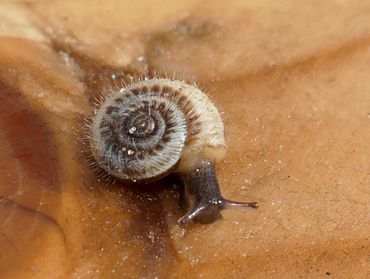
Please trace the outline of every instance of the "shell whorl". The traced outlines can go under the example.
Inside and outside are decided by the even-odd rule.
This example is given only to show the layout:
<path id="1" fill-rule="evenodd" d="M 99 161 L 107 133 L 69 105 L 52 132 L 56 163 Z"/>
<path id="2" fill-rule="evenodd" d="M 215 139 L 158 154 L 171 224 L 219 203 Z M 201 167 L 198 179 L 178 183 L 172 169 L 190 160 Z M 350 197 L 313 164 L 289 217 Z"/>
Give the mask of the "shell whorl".
<path id="1" fill-rule="evenodd" d="M 195 166 L 200 159 L 205 159 L 216 161 L 223 157 L 225 148 L 223 123 L 217 110 L 210 100 L 197 88 L 180 81 L 167 79 L 151 79 L 137 82 L 122 88 L 107 97 L 93 117 L 90 132 L 90 148 L 97 164 L 110 174 L 122 180 L 139 181 L 154 181 L 168 174 L 172 171 L 183 172 Z"/>

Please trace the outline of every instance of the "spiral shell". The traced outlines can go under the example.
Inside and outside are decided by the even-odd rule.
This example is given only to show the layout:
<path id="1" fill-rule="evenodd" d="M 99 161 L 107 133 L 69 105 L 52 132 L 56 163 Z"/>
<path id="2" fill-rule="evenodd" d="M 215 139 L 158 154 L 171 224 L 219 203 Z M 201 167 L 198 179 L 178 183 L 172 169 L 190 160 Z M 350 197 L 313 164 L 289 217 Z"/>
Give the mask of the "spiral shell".
<path id="1" fill-rule="evenodd" d="M 90 132 L 90 147 L 95 160 L 99 166 L 110 174 L 122 180 L 127 180 L 135 182 L 158 180 L 173 171 L 182 173 L 194 168 L 200 160 L 219 161 L 225 154 L 224 128 L 218 111 L 209 98 L 196 87 L 177 80 L 155 78 L 138 82 L 119 89 L 107 97 L 93 117 Z"/>

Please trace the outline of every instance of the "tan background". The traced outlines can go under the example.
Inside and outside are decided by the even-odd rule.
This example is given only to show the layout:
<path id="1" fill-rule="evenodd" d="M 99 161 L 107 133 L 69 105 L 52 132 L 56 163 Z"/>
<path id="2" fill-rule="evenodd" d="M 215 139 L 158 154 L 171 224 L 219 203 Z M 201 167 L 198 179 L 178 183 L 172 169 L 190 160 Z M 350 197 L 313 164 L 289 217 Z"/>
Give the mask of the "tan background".
<path id="1" fill-rule="evenodd" d="M 370 1 L 147 1 L 1 1 L 0 9 L 0 278 L 341 278 L 370 278 L 370 159 Z M 218 177 L 224 196 L 231 199 L 260 201 L 259 210 L 223 212 L 224 220 L 208 225 L 179 226 L 176 222 L 181 215 L 172 180 L 166 180 L 151 186 L 134 188 L 119 184 L 108 185 L 98 181 L 84 160 L 84 149 L 79 140 L 81 115 L 91 112 L 94 95 L 112 85 L 112 74 L 125 79 L 155 73 L 197 82 L 222 111 L 229 149 L 225 160 L 217 165 Z"/>

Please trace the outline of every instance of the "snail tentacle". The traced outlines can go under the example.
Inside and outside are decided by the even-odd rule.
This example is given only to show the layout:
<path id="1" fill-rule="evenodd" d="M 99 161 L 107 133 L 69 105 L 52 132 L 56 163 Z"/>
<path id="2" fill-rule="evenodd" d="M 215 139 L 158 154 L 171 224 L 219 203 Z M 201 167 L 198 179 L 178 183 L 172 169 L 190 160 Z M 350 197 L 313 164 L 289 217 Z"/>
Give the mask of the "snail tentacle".
<path id="1" fill-rule="evenodd" d="M 259 206 L 258 202 L 243 202 L 233 201 L 226 199 L 224 199 L 223 197 L 222 202 L 223 209 L 240 208 L 250 207 L 253 208 L 258 208 Z"/>

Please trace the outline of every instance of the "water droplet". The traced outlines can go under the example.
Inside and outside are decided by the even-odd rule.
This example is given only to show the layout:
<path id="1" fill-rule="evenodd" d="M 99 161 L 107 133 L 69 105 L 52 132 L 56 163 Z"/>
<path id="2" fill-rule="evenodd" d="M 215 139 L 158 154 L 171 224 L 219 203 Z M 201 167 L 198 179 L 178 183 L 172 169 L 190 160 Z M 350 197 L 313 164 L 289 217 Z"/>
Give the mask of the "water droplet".
<path id="1" fill-rule="evenodd" d="M 128 155 L 133 155 L 135 152 L 132 150 L 130 148 L 127 152 Z"/>
<path id="2" fill-rule="evenodd" d="M 138 129 L 136 127 L 132 127 L 129 129 L 129 133 L 132 134 Z"/>
<path id="3" fill-rule="evenodd" d="M 155 240 L 155 233 L 152 231 L 150 231 L 148 237 L 150 238 L 151 242 L 154 242 Z"/>

